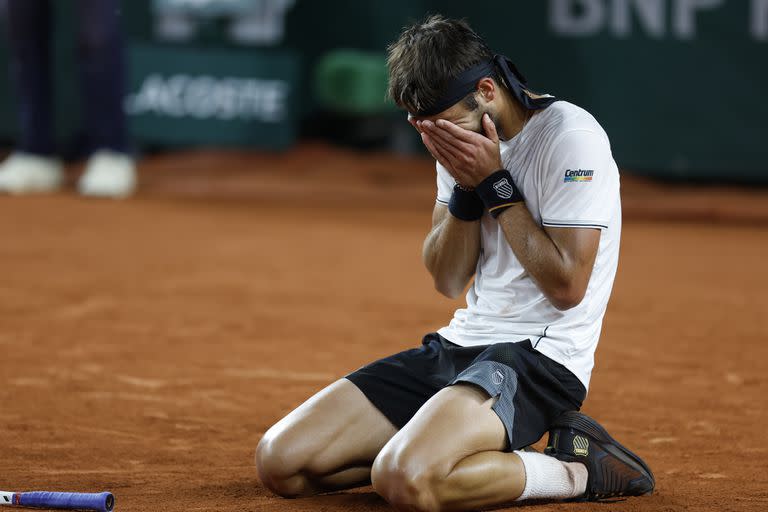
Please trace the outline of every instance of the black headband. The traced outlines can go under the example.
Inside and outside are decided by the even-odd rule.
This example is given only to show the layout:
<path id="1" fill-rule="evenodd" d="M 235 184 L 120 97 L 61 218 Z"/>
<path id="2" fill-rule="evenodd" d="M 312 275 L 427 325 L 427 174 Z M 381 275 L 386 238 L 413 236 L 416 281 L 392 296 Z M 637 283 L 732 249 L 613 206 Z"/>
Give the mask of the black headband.
<path id="1" fill-rule="evenodd" d="M 433 104 L 412 114 L 417 117 L 430 117 L 446 110 L 472 92 L 476 90 L 478 80 L 490 76 L 496 71 L 503 77 L 509 89 L 525 108 L 532 110 L 544 109 L 556 100 L 553 96 L 547 95 L 536 98 L 532 98 L 525 87 L 526 80 L 509 59 L 502 55 L 496 55 L 489 61 L 478 64 L 464 71 L 447 84 L 441 97 Z"/>

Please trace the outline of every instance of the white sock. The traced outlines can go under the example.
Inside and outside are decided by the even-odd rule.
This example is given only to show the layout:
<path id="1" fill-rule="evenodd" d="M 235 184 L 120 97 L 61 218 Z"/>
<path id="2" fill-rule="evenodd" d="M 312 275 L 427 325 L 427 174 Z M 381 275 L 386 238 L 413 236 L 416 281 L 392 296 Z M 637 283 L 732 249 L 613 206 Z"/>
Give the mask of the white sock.
<path id="1" fill-rule="evenodd" d="M 578 497 L 585 494 L 588 474 L 586 468 L 583 464 L 576 462 L 564 462 L 550 456 L 535 452 L 529 452 L 515 451 L 514 453 L 519 456 L 523 463 L 526 475 L 526 483 L 523 493 L 516 501 L 532 499 L 565 499 Z"/>

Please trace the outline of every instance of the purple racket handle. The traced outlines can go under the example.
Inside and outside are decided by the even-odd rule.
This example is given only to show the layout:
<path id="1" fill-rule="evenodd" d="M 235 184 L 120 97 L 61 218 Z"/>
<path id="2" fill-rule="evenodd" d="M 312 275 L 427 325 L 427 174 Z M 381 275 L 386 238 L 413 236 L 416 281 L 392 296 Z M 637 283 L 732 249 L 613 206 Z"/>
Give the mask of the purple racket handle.
<path id="1" fill-rule="evenodd" d="M 14 495 L 14 504 L 29 507 L 81 510 L 86 510 L 104 512 L 111 512 L 114 507 L 114 497 L 110 492 L 94 493 L 41 492 L 25 492 Z"/>

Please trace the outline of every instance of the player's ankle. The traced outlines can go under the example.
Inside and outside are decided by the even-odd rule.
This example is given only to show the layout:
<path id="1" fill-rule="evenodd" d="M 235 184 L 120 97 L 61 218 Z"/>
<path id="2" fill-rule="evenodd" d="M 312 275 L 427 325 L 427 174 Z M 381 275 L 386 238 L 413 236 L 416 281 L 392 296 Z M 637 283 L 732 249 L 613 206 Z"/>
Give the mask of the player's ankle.
<path id="1" fill-rule="evenodd" d="M 516 499 L 520 501 L 531 499 L 571 499 L 583 496 L 586 491 L 588 474 L 586 466 L 577 462 L 563 462 L 544 454 L 531 452 L 516 452 L 524 464 L 526 475 L 526 482 L 522 495 Z"/>
<path id="2" fill-rule="evenodd" d="M 586 465 L 580 462 L 565 462 L 563 463 L 567 470 L 573 485 L 573 489 L 577 496 L 583 496 L 586 492 L 588 480 L 588 470 Z"/>

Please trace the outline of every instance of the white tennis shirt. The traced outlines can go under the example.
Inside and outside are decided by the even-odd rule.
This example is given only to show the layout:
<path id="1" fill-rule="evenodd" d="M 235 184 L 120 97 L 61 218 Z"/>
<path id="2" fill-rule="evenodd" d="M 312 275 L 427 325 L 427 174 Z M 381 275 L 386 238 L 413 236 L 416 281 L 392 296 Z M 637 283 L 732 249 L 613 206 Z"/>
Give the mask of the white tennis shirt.
<path id="1" fill-rule="evenodd" d="M 458 309 L 449 325 L 437 332 L 456 345 L 471 346 L 530 340 L 536 350 L 566 367 L 588 388 L 603 320 L 617 268 L 621 227 L 621 211 L 618 168 L 613 158 L 608 137 L 597 121 L 586 110 L 564 101 L 557 101 L 547 108 L 536 112 L 520 133 L 510 140 L 500 142 L 503 166 L 510 171 L 534 220 L 542 226 L 592 228 L 601 230 L 598 252 L 584 299 L 574 308 L 562 312 L 553 306 L 515 256 L 497 221 L 486 212 L 481 221 L 481 250 L 473 283 L 466 296 L 466 308 Z M 449 201 L 455 182 L 446 169 L 437 163 L 437 201 L 445 205 Z"/>

